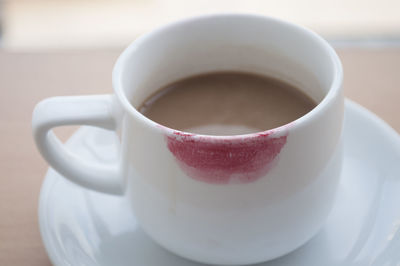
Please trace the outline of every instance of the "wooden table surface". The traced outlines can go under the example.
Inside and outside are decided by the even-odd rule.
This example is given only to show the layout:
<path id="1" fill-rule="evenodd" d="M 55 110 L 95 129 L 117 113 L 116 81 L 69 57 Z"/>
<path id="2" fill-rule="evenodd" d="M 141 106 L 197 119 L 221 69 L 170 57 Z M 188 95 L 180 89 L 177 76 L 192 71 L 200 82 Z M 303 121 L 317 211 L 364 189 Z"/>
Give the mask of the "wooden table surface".
<path id="1" fill-rule="evenodd" d="M 74 51 L 44 52 L 40 53 L 15 53 L 0 51 L 0 83 L 2 95 L 0 105 L 0 139 L 1 143 L 0 158 L 1 175 L 0 180 L 0 265 L 17 265 L 42 266 L 51 265 L 48 259 L 39 235 L 37 212 L 40 187 L 48 166 L 36 150 L 31 134 L 31 116 L 34 105 L 42 99 L 50 96 L 111 93 L 111 73 L 114 62 L 121 50 L 110 49 L 108 50 Z M 400 132 L 400 116 L 398 104 L 400 97 L 400 47 L 398 48 L 342 48 L 338 50 L 344 66 L 344 86 L 346 96 L 373 111 Z M 56 130 L 64 140 L 72 132 L 71 128 Z"/>

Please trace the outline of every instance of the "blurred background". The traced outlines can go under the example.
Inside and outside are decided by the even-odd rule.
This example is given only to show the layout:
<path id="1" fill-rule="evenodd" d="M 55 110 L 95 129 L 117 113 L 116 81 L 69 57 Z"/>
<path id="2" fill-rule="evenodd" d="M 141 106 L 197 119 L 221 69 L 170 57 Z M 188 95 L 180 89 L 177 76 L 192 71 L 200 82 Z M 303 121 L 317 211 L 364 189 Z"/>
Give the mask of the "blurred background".
<path id="1" fill-rule="evenodd" d="M 139 35 L 167 22 L 181 18 L 205 13 L 226 12 L 249 12 L 273 16 L 309 27 L 332 43 L 341 58 L 344 68 L 344 88 L 346 97 L 354 100 L 380 116 L 400 133 L 399 103 L 400 93 L 400 0 L 213 0 L 12 0 L 0 0 L 0 91 L 2 95 L 0 99 L 0 167 L 2 175 L 0 179 L 0 255 L 0 265 L 51 266 L 40 238 L 37 220 L 38 199 L 42 182 L 48 166 L 39 154 L 33 142 L 31 127 L 32 111 L 36 103 L 45 98 L 53 96 L 112 93 L 111 72 L 115 61 L 123 49 Z M 77 127 L 63 127 L 55 130 L 62 141 L 67 139 Z"/>
<path id="2" fill-rule="evenodd" d="M 231 0 L 189 0 L 81 0 L 1 0 L 0 5 L 1 45 L 4 49 L 15 49 L 22 50 L 118 47 L 124 47 L 140 34 L 168 21 L 198 14 L 218 12 L 253 12 L 277 17 L 309 27 L 336 45 L 400 45 L 400 0 L 394 0 L 304 0 L 300 1 L 292 0 L 249 0 L 245 1 Z"/>

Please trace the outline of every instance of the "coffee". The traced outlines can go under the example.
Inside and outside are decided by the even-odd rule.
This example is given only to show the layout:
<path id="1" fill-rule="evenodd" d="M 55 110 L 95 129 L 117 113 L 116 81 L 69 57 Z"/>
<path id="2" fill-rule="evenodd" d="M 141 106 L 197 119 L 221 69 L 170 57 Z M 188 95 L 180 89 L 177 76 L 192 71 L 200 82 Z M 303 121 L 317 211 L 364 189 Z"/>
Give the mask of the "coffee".
<path id="1" fill-rule="evenodd" d="M 314 108 L 316 104 L 310 97 L 297 88 L 287 83 L 277 79 L 265 76 L 241 72 L 214 72 L 185 78 L 169 84 L 161 88 L 145 100 L 139 108 L 140 112 L 150 119 L 165 126 L 183 131 L 201 134 L 216 135 L 229 135 L 244 134 L 263 131 L 284 125 L 302 116 Z"/>

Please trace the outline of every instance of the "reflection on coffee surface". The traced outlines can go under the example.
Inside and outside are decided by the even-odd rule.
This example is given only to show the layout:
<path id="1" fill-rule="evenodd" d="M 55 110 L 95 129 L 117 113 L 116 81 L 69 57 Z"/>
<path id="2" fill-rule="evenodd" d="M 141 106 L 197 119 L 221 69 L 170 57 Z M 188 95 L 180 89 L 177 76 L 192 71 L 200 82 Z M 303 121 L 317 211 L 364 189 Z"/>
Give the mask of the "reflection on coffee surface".
<path id="1" fill-rule="evenodd" d="M 297 88 L 287 83 L 274 78 L 243 72 L 214 72 L 185 78 L 166 85 L 158 90 L 144 101 L 138 109 L 148 118 L 160 124 L 171 128 L 194 133 L 212 135 L 232 135 L 252 133 L 274 128 L 284 125 L 304 115 L 315 107 L 316 103 L 307 95 Z"/>

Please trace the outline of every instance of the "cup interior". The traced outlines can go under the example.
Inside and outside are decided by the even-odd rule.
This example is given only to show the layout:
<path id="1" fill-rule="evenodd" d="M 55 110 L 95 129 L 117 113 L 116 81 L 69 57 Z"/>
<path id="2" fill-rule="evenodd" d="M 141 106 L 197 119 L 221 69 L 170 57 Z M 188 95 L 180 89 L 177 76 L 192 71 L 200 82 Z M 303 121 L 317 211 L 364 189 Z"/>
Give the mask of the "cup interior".
<path id="1" fill-rule="evenodd" d="M 341 77 L 340 69 L 340 63 L 335 52 L 324 40 L 314 33 L 301 27 L 264 16 L 226 14 L 228 15 L 215 15 L 193 18 L 169 24 L 141 37 L 132 43 L 119 58 L 113 74 L 114 89 L 128 101 L 134 108 L 138 108 L 144 100 L 163 86 L 172 82 L 189 76 L 218 71 L 235 71 L 250 72 L 276 78 L 293 85 L 302 90 L 319 104 Z"/>

